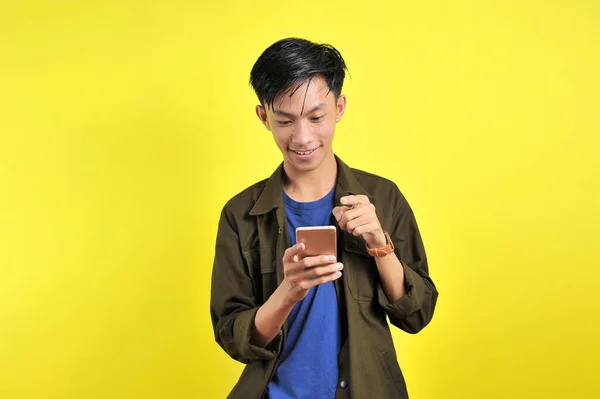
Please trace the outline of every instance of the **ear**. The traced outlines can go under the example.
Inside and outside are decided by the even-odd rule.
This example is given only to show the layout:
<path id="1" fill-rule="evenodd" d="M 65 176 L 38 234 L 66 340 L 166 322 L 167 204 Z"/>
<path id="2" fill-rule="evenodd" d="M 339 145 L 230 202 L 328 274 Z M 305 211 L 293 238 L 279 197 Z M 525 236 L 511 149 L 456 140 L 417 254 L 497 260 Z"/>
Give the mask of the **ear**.
<path id="1" fill-rule="evenodd" d="M 261 105 L 257 105 L 256 108 L 256 113 L 260 120 L 263 124 L 269 131 L 271 130 L 267 117 L 266 109 Z"/>
<path id="2" fill-rule="evenodd" d="M 340 95 L 337 101 L 336 108 L 336 122 L 340 122 L 345 112 L 346 106 L 346 96 L 344 95 Z"/>

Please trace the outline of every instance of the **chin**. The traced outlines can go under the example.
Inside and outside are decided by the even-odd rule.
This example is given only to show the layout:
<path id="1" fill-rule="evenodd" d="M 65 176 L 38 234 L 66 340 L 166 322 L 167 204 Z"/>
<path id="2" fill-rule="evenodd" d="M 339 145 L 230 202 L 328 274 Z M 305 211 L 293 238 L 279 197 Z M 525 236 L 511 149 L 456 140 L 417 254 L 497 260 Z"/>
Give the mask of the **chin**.
<path id="1" fill-rule="evenodd" d="M 296 170 L 303 172 L 309 172 L 318 169 L 323 163 L 324 159 L 325 158 L 321 157 L 320 158 L 311 160 L 310 162 L 304 162 L 300 163 L 296 162 L 293 162 L 292 165 Z"/>

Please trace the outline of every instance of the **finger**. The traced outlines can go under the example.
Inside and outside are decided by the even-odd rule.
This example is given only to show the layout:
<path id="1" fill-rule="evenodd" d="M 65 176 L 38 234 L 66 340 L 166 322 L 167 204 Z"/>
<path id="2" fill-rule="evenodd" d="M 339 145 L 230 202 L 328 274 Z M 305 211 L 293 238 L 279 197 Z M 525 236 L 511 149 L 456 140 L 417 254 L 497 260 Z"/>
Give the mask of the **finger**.
<path id="1" fill-rule="evenodd" d="M 337 271 L 322 275 L 302 281 L 301 286 L 306 289 L 309 289 L 315 286 L 323 284 L 329 282 L 334 281 L 342 276 L 342 271 Z"/>
<path id="2" fill-rule="evenodd" d="M 381 229 L 380 225 L 376 222 L 369 222 L 371 223 L 364 224 L 356 227 L 351 233 L 355 236 L 360 236 L 366 234 L 373 233 Z"/>
<path id="3" fill-rule="evenodd" d="M 296 279 L 302 279 L 301 275 L 308 269 L 311 269 L 319 266 L 328 265 L 336 262 L 335 256 L 327 255 L 322 256 L 318 256 L 308 257 L 304 258 L 297 262 L 290 263 L 284 264 L 285 274 L 288 276 L 295 276 Z"/>
<path id="4" fill-rule="evenodd" d="M 289 248 L 284 252 L 283 261 L 285 263 L 293 263 L 298 262 L 297 257 L 297 255 L 301 253 L 305 248 L 305 246 L 303 243 L 299 243 Z"/>
<path id="5" fill-rule="evenodd" d="M 358 218 L 364 216 L 366 216 L 370 218 L 377 219 L 375 208 L 373 204 L 369 203 L 359 208 L 352 209 L 344 213 L 344 215 L 339 222 L 341 229 L 347 229 L 347 225 L 350 221 Z"/>
<path id="6" fill-rule="evenodd" d="M 367 196 L 363 195 L 348 195 L 350 196 L 345 196 L 340 199 L 341 204 L 346 205 L 355 206 L 359 206 L 364 205 L 370 202 Z"/>
<path id="7" fill-rule="evenodd" d="M 346 211 L 343 215 L 338 222 L 339 225 L 341 229 L 347 229 L 347 225 L 350 221 L 355 219 L 361 216 L 365 213 L 364 208 L 360 208 L 356 209 L 351 209 Z"/>
<path id="8" fill-rule="evenodd" d="M 372 217 L 372 215 L 366 214 L 362 214 L 347 222 L 346 225 L 345 229 L 350 233 L 354 233 L 354 232 L 357 228 L 362 227 L 366 225 L 368 225 L 373 222 Z"/>
<path id="9" fill-rule="evenodd" d="M 303 258 L 298 264 L 305 268 L 311 268 L 319 266 L 328 265 L 336 262 L 336 257 L 332 255 L 323 255 L 321 256 L 316 256 Z"/>
<path id="10" fill-rule="evenodd" d="M 321 276 L 337 272 L 343 270 L 344 267 L 343 264 L 338 262 L 339 263 L 328 264 L 330 265 L 324 265 L 308 269 L 303 272 L 301 276 L 302 279 L 312 279 L 317 278 Z"/>
<path id="11" fill-rule="evenodd" d="M 343 206 L 338 206 L 333 208 L 332 213 L 338 222 L 342 216 L 343 216 L 345 212 L 352 209 L 351 207 Z"/>

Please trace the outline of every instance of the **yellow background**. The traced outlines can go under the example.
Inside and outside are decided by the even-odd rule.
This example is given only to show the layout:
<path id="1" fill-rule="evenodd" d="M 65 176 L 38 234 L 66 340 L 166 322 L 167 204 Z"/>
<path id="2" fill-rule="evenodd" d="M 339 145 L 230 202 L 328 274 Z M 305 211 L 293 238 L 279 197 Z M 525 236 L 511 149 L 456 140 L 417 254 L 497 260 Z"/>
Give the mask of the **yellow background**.
<path id="1" fill-rule="evenodd" d="M 209 285 L 218 215 L 227 198 L 270 174 L 282 157 L 253 112 L 256 100 L 248 84 L 249 71 L 259 54 L 276 39 L 294 35 L 334 44 L 345 57 L 351 73 L 344 90 L 348 97 L 347 113 L 337 130 L 335 150 L 350 165 L 389 177 L 399 185 L 416 212 L 430 260 L 431 273 L 442 294 L 433 323 L 417 336 L 393 332 L 412 398 L 594 398 L 600 396 L 599 303 L 599 179 L 600 7 L 598 1 L 445 1 L 396 2 L 164 1 L 1 1 L 0 6 L 0 398 L 224 398 L 237 379 L 242 366 L 229 359 L 214 342 L 209 315 Z"/>

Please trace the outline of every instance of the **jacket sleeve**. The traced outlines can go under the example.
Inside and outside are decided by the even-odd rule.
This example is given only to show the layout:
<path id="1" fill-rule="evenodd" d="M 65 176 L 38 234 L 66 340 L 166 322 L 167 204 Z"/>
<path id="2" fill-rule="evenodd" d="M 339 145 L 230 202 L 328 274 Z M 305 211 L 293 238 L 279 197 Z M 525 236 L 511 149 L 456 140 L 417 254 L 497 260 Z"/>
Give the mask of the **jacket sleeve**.
<path id="1" fill-rule="evenodd" d="M 240 247 L 240 243 L 233 216 L 227 212 L 227 207 L 225 207 L 220 218 L 216 242 L 215 254 L 212 274 L 210 312 L 216 341 L 230 357 L 243 363 L 249 363 L 256 360 L 269 360 L 277 356 L 281 348 L 282 339 L 280 334 L 264 348 L 253 345 L 250 341 L 254 327 L 254 319 L 259 306 L 255 303 L 252 280 L 245 265 Z"/>
<path id="2" fill-rule="evenodd" d="M 438 296 L 438 292 L 432 280 L 429 276 L 428 265 L 424 247 L 413 212 L 404 197 L 401 195 L 393 213 L 393 221 L 390 225 L 391 229 L 390 235 L 395 247 L 395 253 L 404 268 L 406 295 L 392 304 L 388 299 L 380 283 L 378 289 L 378 301 L 384 309 L 393 325 L 409 333 L 416 333 L 423 329 L 432 319 Z"/>

